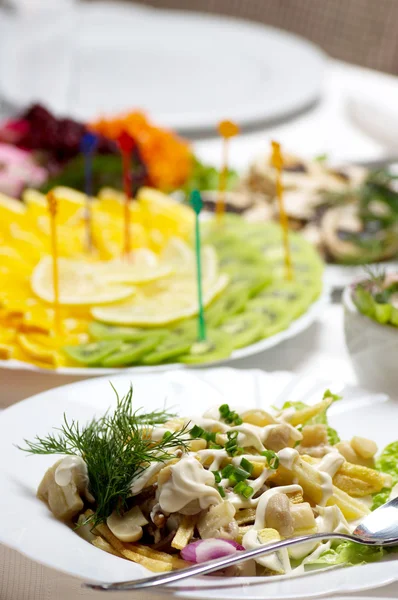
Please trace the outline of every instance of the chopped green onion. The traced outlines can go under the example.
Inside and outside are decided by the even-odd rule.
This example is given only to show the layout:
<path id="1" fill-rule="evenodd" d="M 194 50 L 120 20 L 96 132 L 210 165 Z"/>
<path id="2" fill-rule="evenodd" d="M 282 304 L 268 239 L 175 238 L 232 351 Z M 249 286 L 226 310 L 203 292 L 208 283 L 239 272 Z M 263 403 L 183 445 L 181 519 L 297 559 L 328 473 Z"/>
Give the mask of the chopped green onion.
<path id="1" fill-rule="evenodd" d="M 190 436 L 193 438 L 202 438 L 202 437 L 205 432 L 202 428 L 196 425 L 194 425 L 194 426 L 190 431 Z"/>
<path id="2" fill-rule="evenodd" d="M 266 457 L 267 458 L 268 466 L 272 469 L 277 469 L 279 465 L 279 458 L 275 452 L 271 450 L 266 450 L 262 452 L 261 451 L 261 455 Z"/>
<path id="3" fill-rule="evenodd" d="M 222 498 L 225 498 L 226 494 L 224 489 L 220 484 L 219 486 L 218 484 L 217 489 L 219 493 Z"/>
<path id="4" fill-rule="evenodd" d="M 251 475 L 253 471 L 254 467 L 254 466 L 250 461 L 245 458 L 242 458 L 240 464 L 240 466 L 244 469 Z"/>
<path id="5" fill-rule="evenodd" d="M 223 478 L 229 478 L 230 474 L 234 471 L 234 467 L 232 464 L 228 464 L 222 469 L 221 473 Z"/>
<path id="6" fill-rule="evenodd" d="M 224 417 L 228 415 L 229 415 L 230 411 L 228 404 L 224 404 L 219 407 L 219 411 L 221 416 Z"/>
<path id="7" fill-rule="evenodd" d="M 216 483 L 220 483 L 221 481 L 221 473 L 218 471 L 212 471 L 213 475 L 214 475 L 215 481 Z"/>
<path id="8" fill-rule="evenodd" d="M 230 431 L 226 433 L 229 440 L 233 440 L 237 439 L 238 435 L 238 432 L 236 431 Z"/>
<path id="9" fill-rule="evenodd" d="M 229 479 L 231 483 L 236 483 L 242 481 L 244 481 L 250 474 L 245 470 L 240 467 L 233 467 L 233 472 L 229 475 Z"/>
<path id="10" fill-rule="evenodd" d="M 250 498 L 253 495 L 254 491 L 253 487 L 246 485 L 245 489 L 242 493 L 242 494 L 246 499 Z"/>
<path id="11" fill-rule="evenodd" d="M 209 442 L 215 442 L 216 438 L 216 433 L 214 432 L 206 432 L 205 430 L 204 435 L 204 439 Z"/>
<path id="12" fill-rule="evenodd" d="M 240 425 L 244 422 L 243 421 L 239 415 L 239 414 L 234 411 L 231 411 L 228 404 L 224 404 L 219 407 L 219 409 L 220 415 L 222 419 L 224 419 L 226 423 L 231 424 Z"/>
<path id="13" fill-rule="evenodd" d="M 211 441 L 210 441 L 208 445 L 209 447 L 209 449 L 220 449 L 224 448 L 222 446 Z"/>
<path id="14" fill-rule="evenodd" d="M 240 481 L 235 485 L 233 489 L 235 493 L 241 494 L 246 489 L 247 485 L 244 481 Z"/>

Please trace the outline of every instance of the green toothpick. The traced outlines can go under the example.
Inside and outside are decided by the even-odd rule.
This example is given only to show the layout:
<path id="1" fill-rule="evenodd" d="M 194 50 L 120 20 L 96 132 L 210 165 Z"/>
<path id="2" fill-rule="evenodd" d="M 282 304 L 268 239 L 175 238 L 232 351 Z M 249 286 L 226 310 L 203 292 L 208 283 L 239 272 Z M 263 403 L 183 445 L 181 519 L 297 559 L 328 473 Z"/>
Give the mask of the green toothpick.
<path id="1" fill-rule="evenodd" d="M 198 338 L 200 342 L 206 340 L 206 327 L 205 323 L 203 302 L 202 287 L 201 251 L 200 229 L 199 222 L 199 216 L 203 206 L 203 202 L 199 190 L 193 190 L 190 197 L 190 201 L 195 214 L 195 250 L 196 254 L 197 276 L 198 303 L 199 307 L 198 318 Z"/>

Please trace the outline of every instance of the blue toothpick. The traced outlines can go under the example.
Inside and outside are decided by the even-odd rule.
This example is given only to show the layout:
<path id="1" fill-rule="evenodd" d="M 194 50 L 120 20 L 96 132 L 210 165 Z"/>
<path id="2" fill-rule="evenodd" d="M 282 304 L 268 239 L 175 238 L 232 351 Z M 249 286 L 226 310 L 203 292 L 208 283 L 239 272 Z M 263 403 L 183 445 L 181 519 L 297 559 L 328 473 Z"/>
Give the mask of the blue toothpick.
<path id="1" fill-rule="evenodd" d="M 85 212 L 86 234 L 87 251 L 91 252 L 93 247 L 92 228 L 91 199 L 93 193 L 92 170 L 92 164 L 93 158 L 98 142 L 98 138 L 93 132 L 88 132 L 83 135 L 80 144 L 80 149 L 84 157 L 85 169 L 85 183 L 86 203 Z"/>

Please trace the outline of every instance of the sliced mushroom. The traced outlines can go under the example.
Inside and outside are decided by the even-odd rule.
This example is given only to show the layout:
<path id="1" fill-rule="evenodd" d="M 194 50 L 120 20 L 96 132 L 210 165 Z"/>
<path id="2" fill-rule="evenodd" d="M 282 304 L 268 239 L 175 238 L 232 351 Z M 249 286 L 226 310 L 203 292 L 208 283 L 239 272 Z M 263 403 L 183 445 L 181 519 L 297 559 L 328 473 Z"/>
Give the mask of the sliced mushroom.
<path id="1" fill-rule="evenodd" d="M 93 500 L 87 489 L 87 470 L 84 462 L 81 458 L 81 463 L 78 460 L 74 466 L 68 462 L 67 468 L 63 468 L 70 457 L 60 460 L 47 470 L 39 486 L 37 493 L 38 498 L 47 503 L 54 516 L 61 520 L 68 521 L 72 519 L 81 512 L 84 506 L 84 496 L 91 501 Z"/>
<path id="2" fill-rule="evenodd" d="M 286 537 L 293 535 L 294 527 L 293 518 L 291 512 L 291 505 L 288 496 L 282 493 L 275 493 L 268 500 L 265 512 L 265 520 L 267 528 L 272 528 L 279 532 L 281 536 Z"/>
<path id="3" fill-rule="evenodd" d="M 324 243 L 330 256 L 337 260 L 352 260 L 361 259 L 362 262 L 368 261 L 383 260 L 392 257 L 398 252 L 398 233 L 392 229 L 380 229 L 377 222 L 369 222 L 366 226 L 359 217 L 357 206 L 350 204 L 329 209 L 324 215 L 321 222 L 321 230 Z M 377 242 L 376 250 L 368 250 L 360 243 L 364 241 L 372 241 Z"/>
<path id="4" fill-rule="evenodd" d="M 149 523 L 138 506 L 134 506 L 132 509 L 122 515 L 115 511 L 107 518 L 107 525 L 114 535 L 120 540 L 126 542 L 134 542 L 139 540 L 143 534 L 143 526 Z"/>
<path id="5" fill-rule="evenodd" d="M 287 424 L 279 424 L 274 427 L 270 430 L 266 439 L 264 443 L 267 448 L 276 452 L 277 452 L 291 445 L 291 427 Z"/>

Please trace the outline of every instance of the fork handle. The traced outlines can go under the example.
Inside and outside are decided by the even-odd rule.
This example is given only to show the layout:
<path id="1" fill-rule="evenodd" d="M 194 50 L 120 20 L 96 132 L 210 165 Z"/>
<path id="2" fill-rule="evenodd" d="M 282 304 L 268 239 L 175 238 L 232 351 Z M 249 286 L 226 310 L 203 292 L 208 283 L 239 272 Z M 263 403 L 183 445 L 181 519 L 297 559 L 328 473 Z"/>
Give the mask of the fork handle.
<path id="1" fill-rule="evenodd" d="M 133 581 L 110 583 L 85 583 L 84 586 L 95 590 L 108 591 L 121 591 L 136 590 L 161 586 L 177 582 L 191 577 L 208 574 L 245 561 L 305 542 L 332 539 L 339 539 L 351 541 L 366 545 L 385 545 L 385 541 L 377 540 L 367 540 L 351 535 L 340 533 L 319 533 L 319 534 L 300 536 L 279 541 L 274 543 L 261 546 L 257 548 L 240 552 L 218 559 L 199 564 L 183 569 Z"/>

